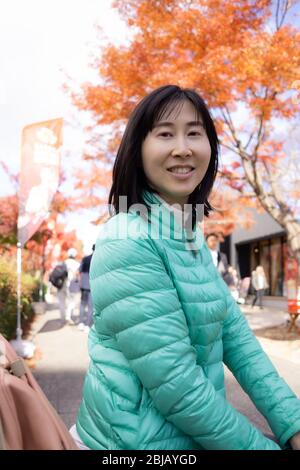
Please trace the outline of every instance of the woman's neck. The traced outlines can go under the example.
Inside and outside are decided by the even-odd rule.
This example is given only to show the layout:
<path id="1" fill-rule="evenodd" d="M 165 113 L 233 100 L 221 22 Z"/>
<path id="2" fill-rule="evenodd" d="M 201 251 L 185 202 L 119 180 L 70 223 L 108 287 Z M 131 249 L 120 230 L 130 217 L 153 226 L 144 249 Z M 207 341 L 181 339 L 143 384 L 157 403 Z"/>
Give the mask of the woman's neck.
<path id="1" fill-rule="evenodd" d="M 171 209 L 175 211 L 175 212 L 178 211 L 178 213 L 183 211 L 183 208 L 181 204 L 177 202 L 178 203 L 172 203 L 172 204 L 169 202 L 164 198 L 160 195 L 156 193 L 157 198 L 164 204 L 170 208 Z"/>

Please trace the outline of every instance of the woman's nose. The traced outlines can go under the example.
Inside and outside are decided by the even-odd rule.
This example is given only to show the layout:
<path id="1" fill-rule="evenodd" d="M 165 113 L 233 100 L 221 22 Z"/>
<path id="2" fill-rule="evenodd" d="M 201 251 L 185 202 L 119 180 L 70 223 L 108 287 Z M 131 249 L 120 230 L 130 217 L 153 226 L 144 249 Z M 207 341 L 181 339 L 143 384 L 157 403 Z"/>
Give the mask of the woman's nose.
<path id="1" fill-rule="evenodd" d="M 175 145 L 172 151 L 172 156 L 176 156 L 176 155 L 184 157 L 187 156 L 191 155 L 192 153 L 191 149 L 189 147 L 187 140 L 184 138 L 179 138 L 175 140 Z"/>

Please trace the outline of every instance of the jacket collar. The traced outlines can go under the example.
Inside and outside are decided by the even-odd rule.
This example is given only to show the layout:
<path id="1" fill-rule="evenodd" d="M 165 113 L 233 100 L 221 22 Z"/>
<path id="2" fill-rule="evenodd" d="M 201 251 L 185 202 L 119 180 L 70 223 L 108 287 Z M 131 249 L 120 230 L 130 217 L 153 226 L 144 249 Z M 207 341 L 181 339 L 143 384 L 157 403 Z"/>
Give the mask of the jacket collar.
<path id="1" fill-rule="evenodd" d="M 199 226 L 195 226 L 194 231 L 188 222 L 183 220 L 183 211 L 176 207 L 169 204 L 161 197 L 155 193 L 145 190 L 143 192 L 143 198 L 145 202 L 150 208 L 148 212 L 148 230 L 151 230 L 150 236 L 155 238 L 172 239 L 180 242 L 184 242 L 186 250 L 194 250 L 198 251 L 201 247 L 204 240 L 203 233 Z"/>

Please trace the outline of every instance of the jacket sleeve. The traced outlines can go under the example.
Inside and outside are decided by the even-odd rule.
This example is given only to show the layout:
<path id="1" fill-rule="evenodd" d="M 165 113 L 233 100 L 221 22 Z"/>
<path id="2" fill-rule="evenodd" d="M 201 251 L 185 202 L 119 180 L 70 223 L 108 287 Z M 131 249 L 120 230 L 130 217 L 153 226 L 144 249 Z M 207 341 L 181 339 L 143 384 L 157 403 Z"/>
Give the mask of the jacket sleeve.
<path id="1" fill-rule="evenodd" d="M 227 297 L 228 305 L 228 316 L 224 322 L 223 335 L 223 340 L 224 362 L 232 372 L 242 387 L 246 392 L 254 403 L 257 408 L 268 421 L 273 432 L 277 438 L 281 446 L 284 447 L 291 436 L 300 430 L 300 401 L 295 395 L 283 379 L 279 375 L 250 328 L 247 321 L 231 295 Z"/>
<path id="2" fill-rule="evenodd" d="M 149 240 L 127 239 L 119 239 L 106 242 L 102 240 L 97 244 L 90 275 L 95 314 L 101 316 L 133 370 L 149 393 L 156 407 L 166 419 L 207 449 L 280 449 L 278 445 L 267 438 L 225 400 L 216 390 L 196 361 L 196 351 L 190 340 L 189 331 L 184 313 L 176 291 L 159 255 Z"/>

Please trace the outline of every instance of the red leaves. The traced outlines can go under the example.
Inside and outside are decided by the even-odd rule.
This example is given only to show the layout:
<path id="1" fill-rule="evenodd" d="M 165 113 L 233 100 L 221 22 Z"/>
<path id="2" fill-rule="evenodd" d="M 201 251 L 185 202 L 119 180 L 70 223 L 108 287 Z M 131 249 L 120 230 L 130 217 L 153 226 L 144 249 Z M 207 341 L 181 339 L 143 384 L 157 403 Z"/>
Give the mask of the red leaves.
<path id="1" fill-rule="evenodd" d="M 4 237 L 11 236 L 12 232 L 16 232 L 18 211 L 17 198 L 15 194 L 11 196 L 1 197 L 0 200 L 0 236 L 6 236 Z"/>
<path id="2" fill-rule="evenodd" d="M 59 192 L 57 192 L 54 198 L 51 208 L 51 215 L 49 219 L 43 222 L 39 229 L 30 240 L 26 243 L 23 258 L 23 265 L 24 271 L 34 271 L 42 269 L 42 258 L 46 245 L 48 246 L 47 256 L 45 260 L 45 268 L 49 269 L 53 262 L 58 259 L 53 248 L 58 245 L 59 258 L 65 257 L 68 249 L 74 245 L 77 249 L 80 255 L 82 248 L 81 242 L 77 238 L 75 231 L 67 232 L 64 224 L 58 222 L 57 217 L 59 213 L 65 212 L 67 208 L 70 209 L 70 200 L 68 199 Z M 18 200 L 16 195 L 5 197 L 0 198 L 0 252 L 10 252 L 14 257 L 17 238 Z"/>
<path id="3" fill-rule="evenodd" d="M 233 162 L 231 165 L 231 166 L 233 170 L 241 167 L 241 163 L 239 162 Z"/>

